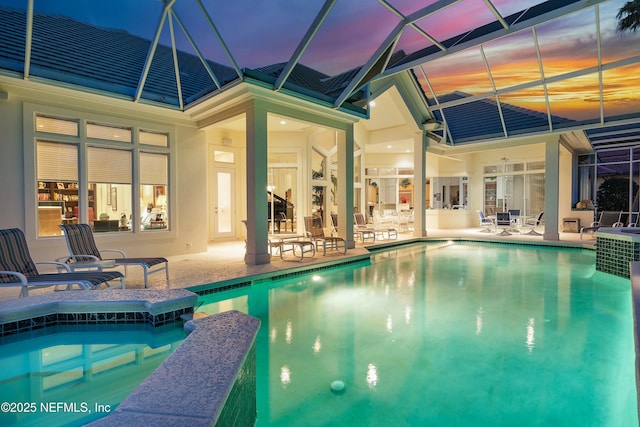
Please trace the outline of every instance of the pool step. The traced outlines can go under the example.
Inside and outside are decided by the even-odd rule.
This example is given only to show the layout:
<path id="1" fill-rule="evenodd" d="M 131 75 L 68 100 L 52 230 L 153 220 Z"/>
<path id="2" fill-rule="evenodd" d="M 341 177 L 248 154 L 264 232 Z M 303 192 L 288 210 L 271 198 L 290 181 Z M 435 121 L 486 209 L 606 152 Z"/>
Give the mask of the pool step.
<path id="1" fill-rule="evenodd" d="M 206 313 L 200 312 L 196 312 L 194 313 L 187 313 L 180 316 L 183 321 L 186 322 L 191 320 L 195 320 L 207 317 L 210 316 Z"/>

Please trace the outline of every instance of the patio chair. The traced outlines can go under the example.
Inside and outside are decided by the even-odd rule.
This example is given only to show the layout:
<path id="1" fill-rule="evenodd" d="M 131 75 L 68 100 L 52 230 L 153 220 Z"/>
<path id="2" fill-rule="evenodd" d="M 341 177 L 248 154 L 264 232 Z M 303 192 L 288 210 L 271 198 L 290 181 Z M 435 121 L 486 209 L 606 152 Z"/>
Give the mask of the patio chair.
<path id="1" fill-rule="evenodd" d="M 508 231 L 519 232 L 519 228 L 520 224 L 521 210 L 519 209 L 509 209 L 508 211 L 511 217 L 513 227 Z"/>
<path id="2" fill-rule="evenodd" d="M 402 231 L 413 231 L 414 214 L 413 210 L 407 210 L 403 211 L 401 210 L 398 214 L 398 228 Z"/>
<path id="3" fill-rule="evenodd" d="M 397 239 L 398 236 L 397 229 L 395 228 L 382 225 L 372 224 L 367 224 L 365 217 L 363 213 L 354 213 L 354 218 L 357 229 L 361 229 L 365 228 L 374 232 L 375 238 L 386 239 Z"/>
<path id="4" fill-rule="evenodd" d="M 317 251 L 320 245 L 323 247 L 323 255 L 326 255 L 327 248 L 334 249 L 338 251 L 342 250 L 345 255 L 347 250 L 345 239 L 335 236 L 325 236 L 324 230 L 321 217 L 312 217 L 304 217 L 306 235 L 315 245 Z"/>
<path id="5" fill-rule="evenodd" d="M 356 237 L 360 237 L 361 241 L 364 243 L 366 239 L 371 239 L 375 244 L 376 234 L 375 228 L 367 225 L 362 213 L 354 213 L 354 234 Z"/>
<path id="6" fill-rule="evenodd" d="M 534 235 L 542 235 L 534 229 L 543 223 L 543 218 L 544 212 L 540 211 L 536 217 L 534 219 L 533 217 L 525 220 L 520 226 L 525 228 L 529 227 L 531 229 L 526 233 L 523 234 Z"/>
<path id="7" fill-rule="evenodd" d="M 496 212 L 496 227 L 502 229 L 502 231 L 496 235 L 507 236 L 512 234 L 507 231 L 513 227 L 513 221 L 509 212 Z"/>
<path id="8" fill-rule="evenodd" d="M 580 239 L 582 240 L 584 233 L 588 232 L 592 233 L 596 231 L 602 227 L 620 227 L 624 225 L 620 220 L 622 215 L 622 211 L 602 211 L 597 221 L 593 222 L 590 226 L 580 228 Z"/>
<path id="9" fill-rule="evenodd" d="M 397 227 L 395 227 L 396 219 L 391 217 L 390 215 L 381 216 L 378 210 L 374 210 L 373 220 L 373 224 L 376 230 L 382 231 L 382 238 L 397 239 L 398 233 Z M 384 233 L 387 233 L 385 238 Z"/>
<path id="10" fill-rule="evenodd" d="M 482 227 L 482 231 L 485 232 L 494 232 L 496 229 L 496 225 L 494 221 L 490 218 L 487 218 L 482 210 L 478 210 L 476 211 L 479 217 L 480 221 L 480 226 Z"/>
<path id="11" fill-rule="evenodd" d="M 109 260 L 114 262 L 114 267 L 125 266 L 125 275 L 127 266 L 139 266 L 143 268 L 144 282 L 144 287 L 148 288 L 148 275 L 158 272 L 164 271 L 167 284 L 169 280 L 168 259 L 161 257 L 151 257 L 135 258 L 127 257 L 124 251 L 111 249 L 103 250 L 102 253 L 110 252 L 118 254 L 120 257 L 108 258 L 102 258 L 101 251 L 97 248 L 91 227 L 87 224 L 63 224 L 58 226 L 62 229 L 65 236 L 70 256 L 66 257 L 66 262 L 70 263 L 92 261 Z"/>
<path id="12" fill-rule="evenodd" d="M 114 271 L 110 272 L 94 271 L 72 272 L 66 264 L 55 262 L 34 262 L 30 255 L 24 234 L 19 228 L 0 230 L 0 279 L 0 287 L 21 287 L 20 297 L 27 297 L 29 290 L 39 288 L 64 285 L 68 289 L 72 289 L 74 284 L 85 290 L 97 289 L 104 284 L 108 288 L 125 288 L 124 277 L 120 272 Z M 40 274 L 37 268 L 37 264 L 49 264 L 65 272 Z M 110 284 L 111 281 L 117 281 L 114 285 Z"/>

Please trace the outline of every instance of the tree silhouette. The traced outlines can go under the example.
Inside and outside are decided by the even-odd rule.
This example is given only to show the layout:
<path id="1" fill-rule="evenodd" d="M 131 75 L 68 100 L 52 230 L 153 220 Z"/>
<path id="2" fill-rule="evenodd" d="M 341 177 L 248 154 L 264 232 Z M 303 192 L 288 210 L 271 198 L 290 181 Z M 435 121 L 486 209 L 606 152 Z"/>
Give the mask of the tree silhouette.
<path id="1" fill-rule="evenodd" d="M 618 20 L 617 29 L 616 29 L 618 33 L 623 33 L 628 31 L 635 32 L 640 28 L 640 0 L 627 1 L 622 7 L 621 7 L 616 16 Z"/>
<path id="2" fill-rule="evenodd" d="M 598 209 L 602 211 L 606 210 L 611 211 L 624 211 L 628 210 L 629 202 L 629 178 L 609 178 L 602 182 L 597 192 L 597 199 Z M 639 185 L 634 181 L 632 183 L 632 201 L 637 193 Z"/>

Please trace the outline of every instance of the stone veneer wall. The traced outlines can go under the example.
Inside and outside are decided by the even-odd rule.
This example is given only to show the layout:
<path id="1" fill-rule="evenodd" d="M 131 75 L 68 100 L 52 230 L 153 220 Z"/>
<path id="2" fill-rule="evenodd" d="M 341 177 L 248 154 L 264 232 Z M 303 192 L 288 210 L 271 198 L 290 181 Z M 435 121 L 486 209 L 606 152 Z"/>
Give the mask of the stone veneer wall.
<path id="1" fill-rule="evenodd" d="M 620 233 L 602 233 L 598 232 L 596 236 L 597 240 L 596 245 L 596 270 L 615 275 L 621 277 L 630 278 L 630 270 L 629 263 L 635 261 L 640 261 L 640 238 L 633 236 L 624 236 Z"/>

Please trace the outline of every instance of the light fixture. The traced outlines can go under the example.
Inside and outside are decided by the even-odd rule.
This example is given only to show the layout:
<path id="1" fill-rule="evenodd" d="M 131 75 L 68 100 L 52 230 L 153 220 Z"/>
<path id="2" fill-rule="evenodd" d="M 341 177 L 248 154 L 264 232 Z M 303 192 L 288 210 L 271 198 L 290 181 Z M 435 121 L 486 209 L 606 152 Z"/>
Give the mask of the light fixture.
<path id="1" fill-rule="evenodd" d="M 369 106 L 373 108 L 374 107 L 376 106 L 376 102 L 377 101 L 373 100 L 369 102 Z"/>
<path id="2" fill-rule="evenodd" d="M 436 119 L 435 118 L 431 118 L 431 119 L 426 120 L 422 125 L 423 130 L 428 131 L 433 131 L 438 129 L 442 127 L 442 123 Z"/>
<path id="3" fill-rule="evenodd" d="M 281 120 L 280 123 L 282 125 L 286 125 L 287 122 L 285 120 Z"/>

